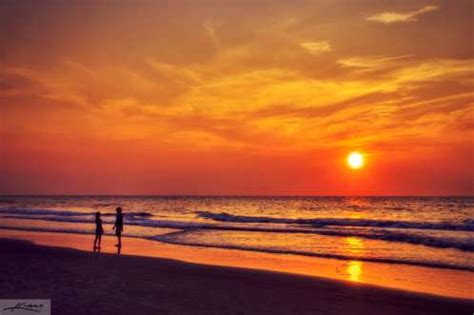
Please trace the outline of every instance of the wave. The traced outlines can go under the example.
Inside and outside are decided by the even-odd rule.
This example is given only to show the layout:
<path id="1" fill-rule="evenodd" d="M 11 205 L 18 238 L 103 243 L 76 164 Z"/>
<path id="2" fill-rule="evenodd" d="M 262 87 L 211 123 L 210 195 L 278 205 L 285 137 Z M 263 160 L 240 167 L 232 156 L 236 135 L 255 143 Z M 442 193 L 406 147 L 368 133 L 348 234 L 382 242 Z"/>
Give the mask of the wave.
<path id="1" fill-rule="evenodd" d="M 127 225 L 158 228 L 167 228 L 178 229 L 187 231 L 192 230 L 213 230 L 235 232 L 247 232 L 301 234 L 308 234 L 341 237 L 359 237 L 359 238 L 411 244 L 416 245 L 422 245 L 435 248 L 451 248 L 463 251 L 474 252 L 474 244 L 471 239 L 464 240 L 459 238 L 436 237 L 397 232 L 383 229 L 383 230 L 334 229 L 328 228 L 301 228 L 288 226 L 276 227 L 254 226 L 233 226 L 211 223 L 187 221 L 160 220 L 144 219 L 143 217 L 129 216 L 125 216 L 125 222 Z M 93 224 L 93 218 L 84 218 L 84 216 L 75 218 L 71 216 L 41 216 L 31 215 L 27 216 L 9 215 L 2 217 L 14 219 L 24 219 L 46 221 Z M 108 220 L 104 223 L 112 223 L 114 220 Z"/>
<path id="2" fill-rule="evenodd" d="M 202 243 L 194 241 L 192 242 L 173 239 L 173 236 L 182 232 L 175 233 L 171 233 L 150 238 L 161 242 L 179 245 L 193 246 L 211 248 L 219 248 L 260 252 L 275 254 L 297 255 L 304 256 L 325 258 L 329 258 L 348 261 L 356 260 L 357 261 L 361 261 L 381 263 L 400 264 L 435 268 L 448 269 L 461 270 L 474 272 L 474 267 L 454 264 L 438 262 L 424 261 L 383 258 L 368 258 L 356 256 L 334 254 L 318 253 L 294 250 L 280 249 L 266 248 L 254 247 L 250 246 L 210 244 Z"/>
<path id="3" fill-rule="evenodd" d="M 368 227 L 394 228 L 417 229 L 443 230 L 458 231 L 474 231 L 474 220 L 467 220 L 460 224 L 459 223 L 441 222 L 422 222 L 404 221 L 382 220 L 357 219 L 347 218 L 309 218 L 311 219 L 301 218 L 294 219 L 286 218 L 281 218 L 257 216 L 241 216 L 229 214 L 224 212 L 220 213 L 216 213 L 205 211 L 196 211 L 198 217 L 209 219 L 216 221 L 223 222 L 254 223 L 296 224 L 303 225 L 309 225 L 314 227 L 337 226 Z"/>
<path id="4" fill-rule="evenodd" d="M 60 210 L 38 209 L 14 208 L 16 209 L 0 209 L 0 214 L 4 214 L 27 215 L 43 215 L 50 216 L 48 215 L 65 216 L 87 216 L 92 215 L 95 213 L 93 212 L 88 213 L 82 212 L 64 211 Z"/>
<path id="5" fill-rule="evenodd" d="M 399 211 L 406 210 L 410 210 L 410 208 L 404 207 L 392 207 L 388 206 L 383 208 L 386 210 L 394 210 Z"/>
<path id="6" fill-rule="evenodd" d="M 79 217 L 86 216 L 90 216 L 95 215 L 96 212 L 81 212 L 62 210 L 38 209 L 15 208 L 13 209 L 0 209 L 0 214 L 8 214 L 29 216 L 39 216 L 41 215 L 50 216 Z M 136 211 L 132 211 L 130 212 L 125 212 L 124 217 L 132 218 L 139 217 L 150 217 L 154 215 L 148 212 Z M 109 213 L 101 213 L 102 216 L 115 216 L 114 212 Z"/>
<path id="7" fill-rule="evenodd" d="M 98 204 L 94 204 L 93 207 L 102 208 L 108 207 L 112 207 L 116 205 L 117 204 L 107 203 L 96 203 Z"/>

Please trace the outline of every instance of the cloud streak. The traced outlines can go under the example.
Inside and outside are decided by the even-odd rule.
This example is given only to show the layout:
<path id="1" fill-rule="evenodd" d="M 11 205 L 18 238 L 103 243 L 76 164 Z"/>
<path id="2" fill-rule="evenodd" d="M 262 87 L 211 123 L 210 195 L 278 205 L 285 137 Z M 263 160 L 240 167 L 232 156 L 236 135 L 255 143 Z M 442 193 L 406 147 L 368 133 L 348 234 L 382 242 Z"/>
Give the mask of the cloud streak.
<path id="1" fill-rule="evenodd" d="M 308 41 L 302 42 L 301 41 L 300 46 L 310 54 L 316 56 L 318 56 L 322 54 L 331 52 L 332 49 L 330 44 L 328 40 L 324 40 L 322 41 Z"/>
<path id="2" fill-rule="evenodd" d="M 401 55 L 403 56 L 387 57 L 380 56 L 358 57 L 351 57 L 343 58 L 336 61 L 343 67 L 362 68 L 381 68 L 393 64 L 398 61 L 409 58 L 414 57 L 414 55 Z"/>
<path id="3" fill-rule="evenodd" d="M 403 23 L 410 22 L 414 22 L 418 21 L 418 17 L 422 15 L 439 9 L 439 7 L 434 5 L 428 5 L 418 10 L 405 12 L 398 12 L 392 11 L 384 12 L 373 15 L 366 18 L 367 21 L 380 23 L 385 24 Z"/>

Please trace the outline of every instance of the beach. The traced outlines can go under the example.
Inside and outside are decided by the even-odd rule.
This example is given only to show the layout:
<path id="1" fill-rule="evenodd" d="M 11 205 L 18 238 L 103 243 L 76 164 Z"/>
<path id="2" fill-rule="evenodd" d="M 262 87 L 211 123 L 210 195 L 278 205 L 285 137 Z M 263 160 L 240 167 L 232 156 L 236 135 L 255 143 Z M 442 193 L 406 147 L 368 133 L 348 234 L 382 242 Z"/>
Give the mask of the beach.
<path id="1" fill-rule="evenodd" d="M 51 299 L 53 314 L 215 314 L 363 314 L 367 313 L 402 314 L 470 314 L 474 308 L 472 301 L 384 288 L 365 284 L 269 271 L 184 262 L 174 259 L 128 255 L 123 250 L 119 256 L 111 238 L 105 238 L 104 245 L 108 249 L 100 253 L 86 250 L 92 240 L 91 236 L 11 231 L 3 231 L 0 243 L 0 271 L 2 275 L 0 287 L 0 298 L 40 298 Z M 34 239 L 33 233 L 38 235 L 38 243 L 45 243 L 44 239 L 49 239 L 51 244 L 55 242 L 60 246 L 59 237 L 84 250 L 37 245 L 25 239 Z M 146 240 L 124 239 L 124 246 L 133 246 L 135 241 L 141 242 Z"/>
<path id="2" fill-rule="evenodd" d="M 124 231 L 125 243 L 121 254 L 171 259 L 200 264 L 254 269 L 332 279 L 447 297 L 472 299 L 472 284 L 474 280 L 474 222 L 471 218 L 474 207 L 474 199 L 470 197 L 298 197 L 279 196 L 243 197 L 196 196 L 3 196 L 0 200 L 0 236 L 32 241 L 39 245 L 70 248 L 91 252 L 95 225 L 95 214 L 101 212 L 105 234 L 102 253 L 115 253 L 112 228 L 115 221 L 115 208 L 120 205 L 124 210 Z"/>

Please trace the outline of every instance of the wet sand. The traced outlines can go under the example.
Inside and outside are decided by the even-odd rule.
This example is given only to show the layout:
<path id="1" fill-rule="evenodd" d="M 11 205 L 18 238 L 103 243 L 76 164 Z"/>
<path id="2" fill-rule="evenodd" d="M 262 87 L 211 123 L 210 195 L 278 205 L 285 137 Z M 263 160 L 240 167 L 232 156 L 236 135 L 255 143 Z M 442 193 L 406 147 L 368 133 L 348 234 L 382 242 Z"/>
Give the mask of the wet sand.
<path id="1" fill-rule="evenodd" d="M 41 246 L 21 240 L 0 239 L 0 298 L 51 298 L 53 314 L 249 314 L 359 314 L 372 313 L 397 314 L 471 314 L 474 308 L 472 301 L 412 293 L 348 282 L 265 271 L 187 263 L 169 259 L 88 252 L 72 249 Z"/>

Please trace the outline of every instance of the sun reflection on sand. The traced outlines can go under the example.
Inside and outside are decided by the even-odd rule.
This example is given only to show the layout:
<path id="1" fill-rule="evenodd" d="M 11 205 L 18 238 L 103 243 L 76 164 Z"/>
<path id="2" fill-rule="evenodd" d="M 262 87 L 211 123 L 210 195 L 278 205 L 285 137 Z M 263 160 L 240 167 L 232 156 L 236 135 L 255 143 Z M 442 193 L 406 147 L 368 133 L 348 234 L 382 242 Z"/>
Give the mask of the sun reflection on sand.
<path id="1" fill-rule="evenodd" d="M 359 261 L 351 261 L 347 263 L 346 272 L 349 277 L 349 281 L 360 282 L 361 278 L 363 271 L 363 262 Z M 348 237 L 344 239 L 347 245 L 348 251 L 355 254 L 361 254 L 364 250 L 364 243 L 362 239 L 354 237 Z"/>
<path id="2" fill-rule="evenodd" d="M 347 264 L 346 271 L 349 276 L 349 280 L 356 282 L 360 282 L 360 278 L 362 274 L 362 267 L 363 263 L 359 261 L 351 261 Z"/>

